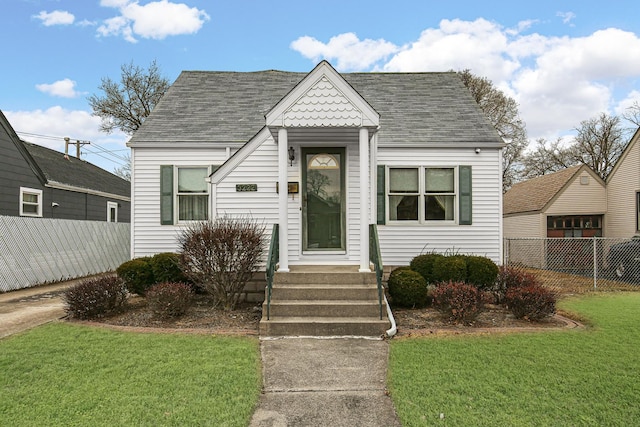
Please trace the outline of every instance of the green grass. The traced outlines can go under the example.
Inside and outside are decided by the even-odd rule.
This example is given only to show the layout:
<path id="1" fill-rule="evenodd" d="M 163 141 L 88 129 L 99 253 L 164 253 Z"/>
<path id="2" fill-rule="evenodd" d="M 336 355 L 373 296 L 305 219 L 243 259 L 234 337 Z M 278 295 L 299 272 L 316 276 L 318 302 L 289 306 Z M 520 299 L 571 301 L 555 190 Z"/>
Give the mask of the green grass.
<path id="1" fill-rule="evenodd" d="M 120 425 L 151 426 L 247 426 L 259 396 L 261 386 L 258 341 L 250 338 L 185 335 L 127 333 L 54 322 L 23 334 L 0 340 L 0 426 L 111 426 Z"/>
<path id="2" fill-rule="evenodd" d="M 403 426 L 624 426 L 637 425 L 640 418 L 640 300 L 640 294 L 624 294 L 593 296 L 563 301 L 560 308 L 578 313 L 589 320 L 590 327 L 585 330 L 577 330 L 489 336 L 464 336 L 395 340 L 391 342 L 389 373 L 389 389 Z"/>

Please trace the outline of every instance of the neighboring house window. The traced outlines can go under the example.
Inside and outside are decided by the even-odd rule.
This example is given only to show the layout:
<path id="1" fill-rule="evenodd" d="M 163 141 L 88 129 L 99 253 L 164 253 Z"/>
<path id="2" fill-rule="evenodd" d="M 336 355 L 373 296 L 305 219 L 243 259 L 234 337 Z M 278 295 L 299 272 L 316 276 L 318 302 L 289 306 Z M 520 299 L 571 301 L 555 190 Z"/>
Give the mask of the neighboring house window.
<path id="1" fill-rule="evenodd" d="M 107 222 L 118 222 L 118 203 L 116 202 L 107 202 Z"/>
<path id="2" fill-rule="evenodd" d="M 388 172 L 388 186 L 387 201 L 389 221 L 413 221 L 421 223 L 443 221 L 456 222 L 456 202 L 460 197 L 460 193 L 463 189 L 468 187 L 468 197 L 470 198 L 470 167 L 459 167 L 461 179 L 463 170 L 469 172 L 464 175 L 465 185 L 456 183 L 456 167 L 421 167 L 389 167 Z M 460 224 L 470 224 L 470 203 L 465 196 L 464 209 L 461 199 L 460 204 L 461 209 L 469 211 L 464 213 L 464 220 L 459 220 Z"/>
<path id="3" fill-rule="evenodd" d="M 207 220 L 209 216 L 209 185 L 207 181 L 211 169 L 207 167 L 187 167 L 166 165 L 161 167 L 161 207 L 161 224 L 173 224 L 177 222 Z"/>
<path id="4" fill-rule="evenodd" d="M 20 187 L 20 215 L 23 216 L 42 217 L 42 190 Z"/>

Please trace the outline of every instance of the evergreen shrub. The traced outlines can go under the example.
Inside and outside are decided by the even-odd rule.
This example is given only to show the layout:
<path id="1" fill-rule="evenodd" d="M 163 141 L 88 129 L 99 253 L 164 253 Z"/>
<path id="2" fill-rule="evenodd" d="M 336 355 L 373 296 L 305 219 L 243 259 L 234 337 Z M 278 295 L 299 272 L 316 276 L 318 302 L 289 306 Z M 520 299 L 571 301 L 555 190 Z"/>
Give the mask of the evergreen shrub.
<path id="1" fill-rule="evenodd" d="M 418 273 L 410 269 L 404 267 L 395 270 L 391 273 L 388 282 L 389 295 L 391 296 L 393 305 L 401 307 L 408 307 L 413 308 L 426 306 L 429 302 L 429 295 L 427 283 L 423 277 Z"/>
<path id="2" fill-rule="evenodd" d="M 125 262 L 116 269 L 118 276 L 123 280 L 126 287 L 130 292 L 143 296 L 149 287 L 156 283 L 154 276 L 150 257 L 140 257 Z"/>
<path id="3" fill-rule="evenodd" d="M 428 254 L 422 254 L 415 257 L 411 260 L 410 264 L 410 268 L 414 271 L 418 272 L 425 279 L 427 283 L 434 283 L 434 267 L 436 260 L 444 257 L 443 255 L 435 253 L 430 253 Z"/>

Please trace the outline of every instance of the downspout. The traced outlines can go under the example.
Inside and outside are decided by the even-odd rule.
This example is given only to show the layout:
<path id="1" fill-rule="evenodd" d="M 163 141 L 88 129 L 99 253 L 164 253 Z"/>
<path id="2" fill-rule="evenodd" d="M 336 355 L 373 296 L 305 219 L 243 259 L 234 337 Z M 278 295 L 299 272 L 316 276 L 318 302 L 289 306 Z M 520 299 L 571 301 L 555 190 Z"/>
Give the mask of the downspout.
<path id="1" fill-rule="evenodd" d="M 391 323 L 391 328 L 386 331 L 386 336 L 390 338 L 394 336 L 397 332 L 397 328 L 396 323 L 388 302 L 385 294 L 384 297 L 384 301 L 386 306 L 388 318 L 390 323 Z"/>

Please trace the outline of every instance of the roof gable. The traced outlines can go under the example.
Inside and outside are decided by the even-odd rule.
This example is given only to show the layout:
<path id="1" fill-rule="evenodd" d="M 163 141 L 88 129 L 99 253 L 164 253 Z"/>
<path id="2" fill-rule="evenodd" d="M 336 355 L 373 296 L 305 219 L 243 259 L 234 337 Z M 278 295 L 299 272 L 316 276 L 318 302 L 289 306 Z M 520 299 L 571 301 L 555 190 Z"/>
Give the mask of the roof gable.
<path id="1" fill-rule="evenodd" d="M 577 165 L 554 173 L 538 177 L 522 182 L 516 184 L 503 195 L 503 215 L 530 212 L 541 212 L 567 188 L 575 177 L 579 175 L 582 170 L 586 170 L 590 172 L 592 176 L 602 182 L 602 181 L 587 165 Z"/>
<path id="2" fill-rule="evenodd" d="M 16 133 L 4 114 L 0 110 L 0 127 L 6 134 L 9 140 L 12 142 L 16 149 L 24 159 L 36 177 L 42 185 L 46 185 L 46 176 L 38 165 Z"/>
<path id="3" fill-rule="evenodd" d="M 349 83 L 326 61 L 323 61 L 315 68 L 274 107 L 266 116 L 266 126 L 303 127 L 357 127 L 362 126 L 377 127 L 379 123 L 379 115 Z"/>

